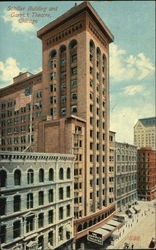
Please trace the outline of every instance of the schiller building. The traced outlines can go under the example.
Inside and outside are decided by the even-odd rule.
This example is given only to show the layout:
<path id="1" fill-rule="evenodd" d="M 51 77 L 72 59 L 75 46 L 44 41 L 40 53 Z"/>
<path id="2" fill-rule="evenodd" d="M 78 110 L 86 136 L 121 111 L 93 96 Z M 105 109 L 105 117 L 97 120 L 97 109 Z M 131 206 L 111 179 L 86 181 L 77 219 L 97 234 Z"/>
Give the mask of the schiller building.
<path id="1" fill-rule="evenodd" d="M 21 73 L 13 79 L 13 84 L 2 89 L 0 93 L 1 115 L 1 150 L 14 151 L 26 151 L 53 153 L 73 153 L 76 157 L 74 168 L 74 209 L 75 223 L 74 230 L 76 239 L 86 235 L 88 230 L 93 230 L 98 227 L 115 214 L 115 205 L 113 193 L 109 194 L 109 187 L 113 185 L 109 178 L 109 108 L 109 45 L 113 40 L 112 34 L 89 3 L 85 2 L 72 8 L 64 14 L 41 29 L 37 33 L 38 38 L 42 40 L 42 72 L 35 75 L 28 73 Z"/>

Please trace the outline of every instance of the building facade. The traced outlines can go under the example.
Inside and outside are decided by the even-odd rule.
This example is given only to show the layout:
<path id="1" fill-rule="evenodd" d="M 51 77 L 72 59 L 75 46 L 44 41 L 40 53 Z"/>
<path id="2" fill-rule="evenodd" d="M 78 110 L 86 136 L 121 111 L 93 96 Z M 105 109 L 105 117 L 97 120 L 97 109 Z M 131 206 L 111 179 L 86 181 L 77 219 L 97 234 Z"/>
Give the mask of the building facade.
<path id="1" fill-rule="evenodd" d="M 149 118 L 145 118 L 139 119 L 135 126 L 134 127 L 134 146 L 135 144 L 138 148 L 145 147 L 150 147 L 154 150 L 156 150 L 156 117 L 151 117 Z"/>
<path id="2" fill-rule="evenodd" d="M 112 185 L 113 183 L 112 175 L 109 179 L 109 155 L 110 151 L 109 142 L 109 45 L 113 40 L 112 34 L 88 2 L 84 2 L 74 7 L 64 14 L 38 31 L 37 36 L 42 40 L 42 55 L 43 59 L 42 72 L 35 75 L 28 73 L 22 73 L 15 77 L 12 85 L 1 90 L 0 97 L 2 111 L 1 120 L 2 135 L 1 133 L 1 150 L 13 150 L 17 151 L 28 150 L 36 152 L 74 153 L 76 157 L 74 168 L 74 213 L 75 217 L 74 226 L 74 233 L 77 238 L 84 236 L 90 228 L 97 227 L 107 219 L 113 216 L 115 212 L 115 204 Z"/>
<path id="3" fill-rule="evenodd" d="M 60 246 L 71 245 L 73 238 L 73 215 L 74 217 L 73 204 L 74 200 L 73 193 L 73 167 L 74 157 L 71 155 L 38 153 L 0 152 L 0 187 L 1 191 L 0 202 L 0 212 L 1 220 L 0 227 L 1 249 L 23 250 L 38 249 L 46 250 L 51 249 L 56 249 Z"/>
<path id="4" fill-rule="evenodd" d="M 137 199 L 137 147 L 126 143 L 122 143 L 116 142 L 115 145 L 116 156 L 115 165 L 115 194 L 117 205 L 117 207 L 118 211 L 122 211 L 127 209 L 128 205 L 132 205 Z"/>
<path id="5" fill-rule="evenodd" d="M 146 147 L 138 150 L 137 161 L 138 182 L 137 188 L 138 192 L 138 198 L 141 200 L 145 200 L 149 201 L 155 199 L 156 195 L 156 151 L 151 148 Z"/>

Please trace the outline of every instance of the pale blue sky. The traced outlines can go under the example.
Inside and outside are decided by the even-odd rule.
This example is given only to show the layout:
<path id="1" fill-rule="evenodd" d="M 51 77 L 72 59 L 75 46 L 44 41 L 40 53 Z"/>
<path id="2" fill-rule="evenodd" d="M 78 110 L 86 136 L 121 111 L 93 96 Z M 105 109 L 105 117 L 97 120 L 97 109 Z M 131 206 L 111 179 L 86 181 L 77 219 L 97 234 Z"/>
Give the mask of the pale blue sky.
<path id="1" fill-rule="evenodd" d="M 155 104 L 154 100 L 155 92 L 154 74 L 155 42 L 155 1 L 94 1 L 90 2 L 98 14 L 113 34 L 115 39 L 110 48 L 110 71 L 111 121 L 111 129 L 117 132 L 116 137 L 117 141 L 123 141 L 133 143 L 133 127 L 139 118 L 155 116 Z M 60 1 L 16 2 L 0 2 L 0 88 L 11 83 L 11 78 L 18 74 L 17 72 L 25 70 L 34 73 L 41 70 L 42 58 L 42 52 L 41 41 L 36 36 L 36 31 L 65 12 L 75 5 L 76 1 L 58 2 Z M 34 7 L 57 8 L 53 11 L 45 11 L 51 16 L 41 18 L 31 17 L 31 13 L 26 9 L 30 6 Z M 29 13 L 29 19 L 39 21 L 35 24 L 20 24 L 17 17 L 9 17 L 14 12 L 17 14 L 22 13 Z M 8 7 L 25 7 L 25 10 L 20 12 L 13 11 L 8 11 Z M 39 11 L 36 13 L 44 13 Z M 77 1 L 77 4 L 82 3 Z"/>

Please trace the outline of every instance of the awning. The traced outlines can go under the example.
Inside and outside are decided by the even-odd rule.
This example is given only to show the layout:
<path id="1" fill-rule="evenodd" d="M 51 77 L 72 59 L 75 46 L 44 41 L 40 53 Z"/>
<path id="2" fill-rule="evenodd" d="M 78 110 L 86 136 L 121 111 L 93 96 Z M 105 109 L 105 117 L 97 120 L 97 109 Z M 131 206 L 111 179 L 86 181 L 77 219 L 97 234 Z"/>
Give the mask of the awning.
<path id="1" fill-rule="evenodd" d="M 106 224 L 103 226 L 102 225 L 102 229 L 108 230 L 109 231 L 113 231 L 114 230 L 114 226 L 113 226 Z"/>
<path id="2" fill-rule="evenodd" d="M 109 225 L 116 227 L 120 225 L 122 223 L 116 220 L 112 220 L 114 219 L 111 220 L 106 224 Z"/>
<path id="3" fill-rule="evenodd" d="M 117 230 L 118 226 L 122 224 L 122 222 L 120 222 L 115 219 L 116 220 L 112 219 L 108 221 L 107 222 L 107 223 L 102 226 L 94 231 L 90 231 L 88 234 L 87 239 L 90 241 L 98 244 L 101 245 L 103 244 L 103 240 L 104 241 L 111 235 L 117 238 L 119 237 L 118 231 Z"/>

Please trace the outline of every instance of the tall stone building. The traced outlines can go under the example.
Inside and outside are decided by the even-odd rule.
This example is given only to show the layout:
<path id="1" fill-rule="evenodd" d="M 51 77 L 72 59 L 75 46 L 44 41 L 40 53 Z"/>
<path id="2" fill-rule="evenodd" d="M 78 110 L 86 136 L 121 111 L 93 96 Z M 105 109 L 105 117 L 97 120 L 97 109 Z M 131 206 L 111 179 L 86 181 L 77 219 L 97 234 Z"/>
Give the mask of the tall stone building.
<path id="1" fill-rule="evenodd" d="M 28 73 L 20 73 L 14 80 L 13 84 L 1 90 L 0 97 L 0 101 L 2 110 L 1 119 L 1 150 L 13 150 L 17 151 L 28 150 L 37 152 L 74 153 L 76 160 L 74 166 L 74 208 L 75 222 L 74 233 L 77 238 L 87 234 L 87 231 L 91 228 L 93 229 L 113 216 L 115 212 L 115 205 L 113 191 L 110 196 L 109 188 L 112 184 L 112 178 L 109 178 L 109 67 L 109 45 L 113 40 L 112 34 L 88 2 L 84 2 L 79 5 L 72 8 L 64 14 L 41 29 L 36 33 L 42 42 L 42 72 L 35 75 Z"/>
<path id="2" fill-rule="evenodd" d="M 136 146 L 125 143 L 122 143 L 116 142 L 116 148 L 115 173 L 115 198 L 117 202 L 117 207 L 118 211 L 127 210 L 125 209 L 129 206 L 127 205 L 132 205 L 137 199 L 137 150 Z"/>
<path id="3" fill-rule="evenodd" d="M 134 146 L 135 144 L 138 148 L 145 147 L 150 147 L 154 150 L 156 150 L 156 117 L 151 117 L 149 118 L 145 118 L 139 119 L 135 126 L 134 127 Z"/>

